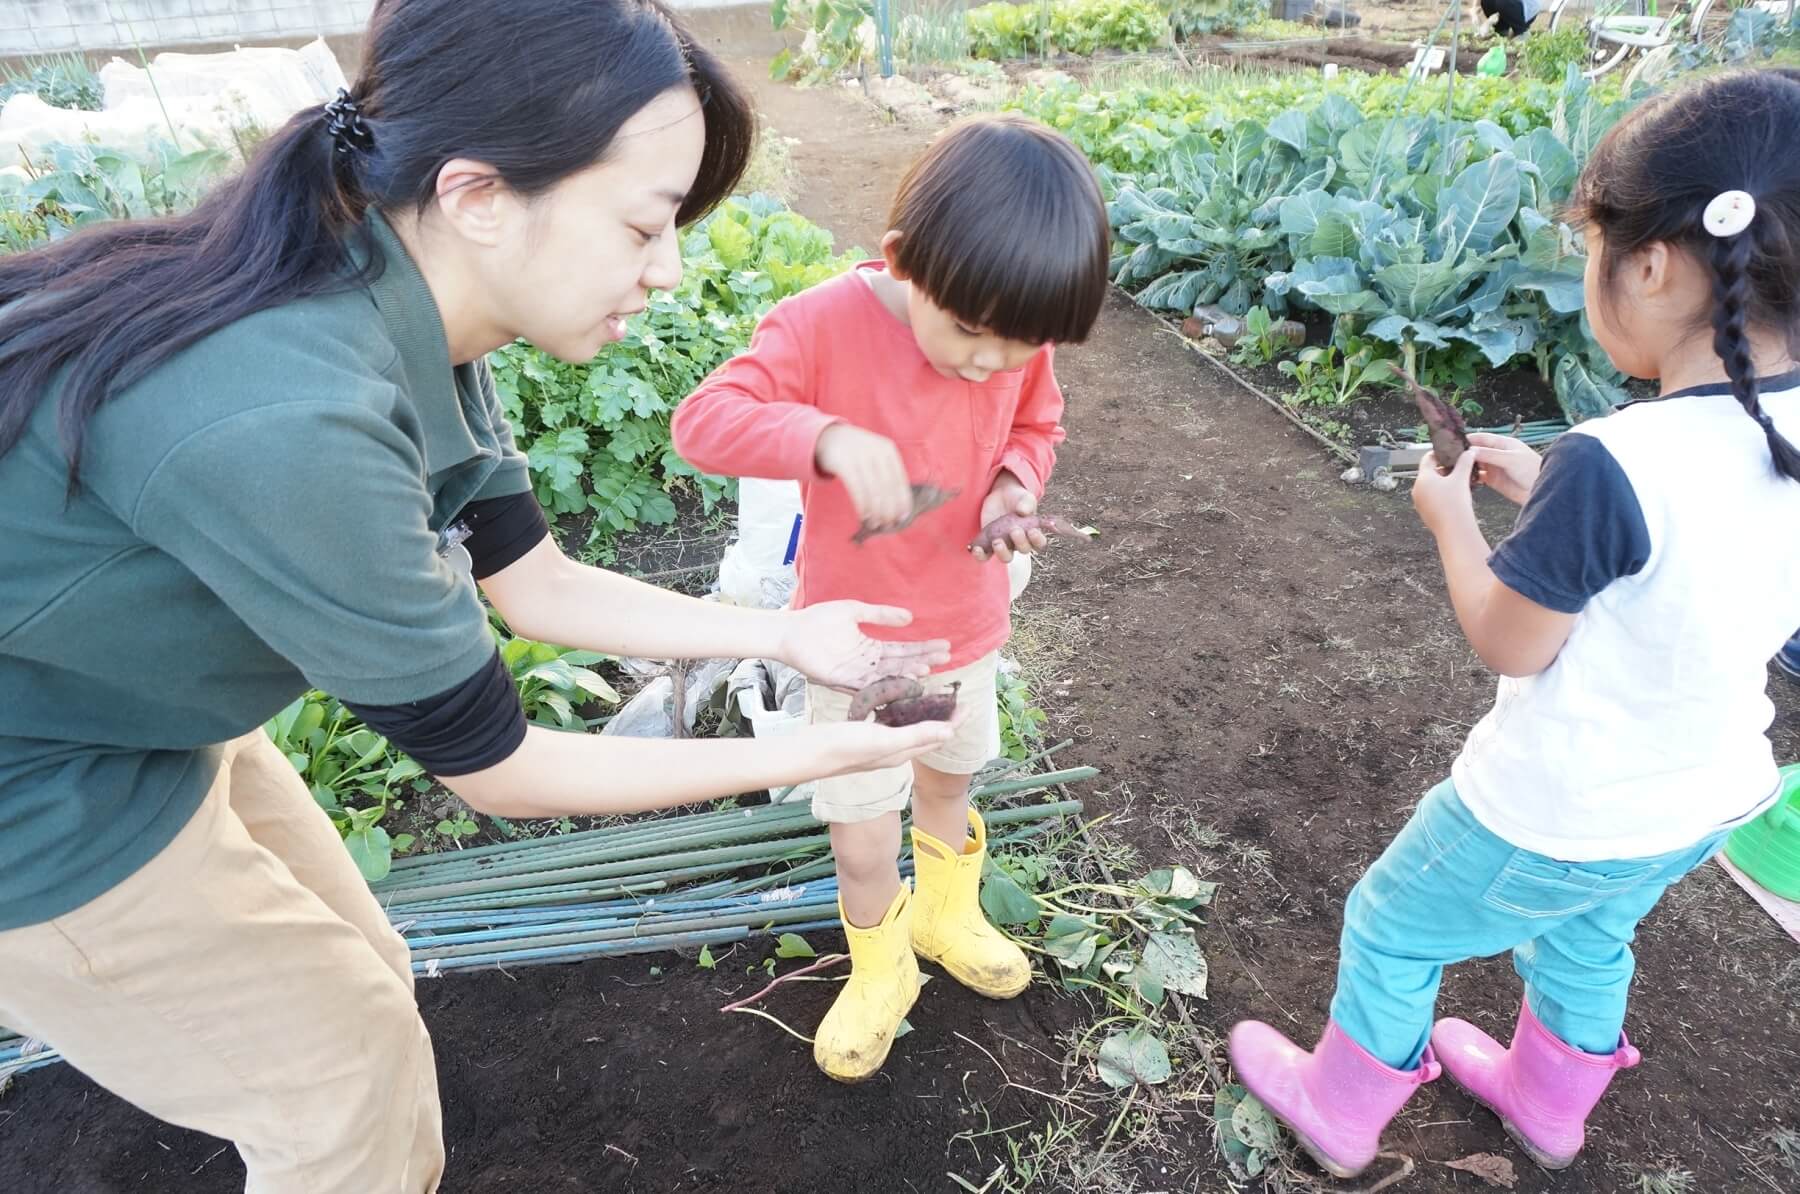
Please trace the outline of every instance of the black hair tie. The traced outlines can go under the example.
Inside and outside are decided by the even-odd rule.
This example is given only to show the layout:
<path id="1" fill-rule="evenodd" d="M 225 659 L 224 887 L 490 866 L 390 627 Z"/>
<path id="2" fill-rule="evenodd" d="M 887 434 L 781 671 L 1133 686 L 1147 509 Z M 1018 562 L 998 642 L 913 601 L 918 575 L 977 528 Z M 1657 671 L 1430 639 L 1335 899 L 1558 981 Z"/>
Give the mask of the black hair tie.
<path id="1" fill-rule="evenodd" d="M 325 106 L 324 113 L 327 130 L 334 141 L 336 153 L 347 155 L 353 149 L 365 151 L 373 147 L 373 137 L 363 119 L 360 106 L 350 95 L 346 89 L 340 89 L 337 98 Z"/>

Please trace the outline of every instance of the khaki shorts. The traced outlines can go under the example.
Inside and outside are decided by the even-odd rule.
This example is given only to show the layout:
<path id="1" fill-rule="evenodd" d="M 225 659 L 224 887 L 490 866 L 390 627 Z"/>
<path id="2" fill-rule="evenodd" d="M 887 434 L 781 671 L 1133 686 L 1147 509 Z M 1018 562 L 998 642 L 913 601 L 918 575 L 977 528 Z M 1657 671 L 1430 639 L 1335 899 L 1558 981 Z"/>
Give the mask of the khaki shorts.
<path id="1" fill-rule="evenodd" d="M 954 682 L 959 683 L 958 710 L 973 709 L 950 742 L 917 760 L 930 768 L 947 774 L 971 775 L 1001 753 L 996 687 L 998 652 L 963 667 L 934 674 L 924 682 L 928 692 L 937 692 Z M 848 823 L 865 821 L 906 809 L 912 793 L 913 771 L 911 763 L 895 767 L 820 780 L 815 783 L 812 807 L 813 816 L 823 822 Z M 812 724 L 845 720 L 852 700 L 851 695 L 809 684 L 807 688 L 807 720 Z"/>

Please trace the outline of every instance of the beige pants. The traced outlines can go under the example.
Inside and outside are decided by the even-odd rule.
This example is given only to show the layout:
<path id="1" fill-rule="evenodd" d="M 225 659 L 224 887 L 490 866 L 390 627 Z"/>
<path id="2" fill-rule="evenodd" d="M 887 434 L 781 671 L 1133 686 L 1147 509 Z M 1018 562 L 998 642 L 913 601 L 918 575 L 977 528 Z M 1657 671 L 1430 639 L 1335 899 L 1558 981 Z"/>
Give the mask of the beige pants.
<path id="1" fill-rule="evenodd" d="M 62 918 L 0 933 L 0 1024 L 45 1040 L 101 1085 L 161 1119 L 234 1141 L 248 1170 L 247 1190 L 260 1194 L 415 1194 L 436 1189 L 444 1164 L 440 1109 L 431 1043 L 414 1001 L 408 952 L 350 860 L 335 830 L 288 762 L 260 730 L 226 745 L 221 771 L 196 815 L 165 850 L 120 885 Z"/>

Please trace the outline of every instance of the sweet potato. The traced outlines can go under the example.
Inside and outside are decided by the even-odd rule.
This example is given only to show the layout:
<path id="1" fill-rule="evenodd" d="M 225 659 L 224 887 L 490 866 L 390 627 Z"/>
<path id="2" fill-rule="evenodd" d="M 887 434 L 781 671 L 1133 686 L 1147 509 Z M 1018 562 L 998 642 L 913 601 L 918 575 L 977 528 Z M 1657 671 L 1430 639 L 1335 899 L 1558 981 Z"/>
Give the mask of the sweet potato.
<path id="1" fill-rule="evenodd" d="M 995 519 L 986 525 L 968 545 L 970 551 L 988 551 L 996 540 L 1011 543 L 1014 532 L 1038 530 L 1047 536 L 1069 537 L 1086 545 L 1088 537 L 1069 521 L 1054 514 L 1039 513 L 1031 515 L 1008 514 Z"/>
<path id="2" fill-rule="evenodd" d="M 848 721 L 862 721 L 873 711 L 892 702 L 921 698 L 924 694 L 923 686 L 916 680 L 903 677 L 888 677 L 874 682 L 857 692 L 849 709 Z"/>
<path id="3" fill-rule="evenodd" d="M 1439 471 L 1446 475 L 1451 472 L 1463 453 L 1470 448 L 1465 422 L 1460 412 L 1432 391 L 1424 387 L 1412 376 L 1404 370 L 1396 370 L 1408 385 L 1412 397 L 1424 419 Z"/>
<path id="4" fill-rule="evenodd" d="M 900 523 L 889 527 L 875 528 L 864 525 L 852 537 L 852 542 L 858 545 L 875 536 L 903 531 L 919 518 L 952 500 L 959 494 L 959 490 L 945 490 L 928 483 L 912 485 L 913 504 L 911 511 Z"/>
<path id="5" fill-rule="evenodd" d="M 876 710 L 875 716 L 878 723 L 890 727 L 906 726 L 926 721 L 949 721 L 955 714 L 959 683 L 952 683 L 947 691 L 890 702 Z"/>

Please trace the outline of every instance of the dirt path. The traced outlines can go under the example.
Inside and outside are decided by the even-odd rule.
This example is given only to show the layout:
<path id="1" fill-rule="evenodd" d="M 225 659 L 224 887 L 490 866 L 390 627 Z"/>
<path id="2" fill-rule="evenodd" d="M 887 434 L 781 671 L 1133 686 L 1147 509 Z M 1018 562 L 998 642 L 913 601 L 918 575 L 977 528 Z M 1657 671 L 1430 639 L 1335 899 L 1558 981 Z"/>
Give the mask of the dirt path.
<path id="1" fill-rule="evenodd" d="M 1206 939 L 1214 979 L 1208 1019 L 1219 1032 L 1245 1014 L 1316 1032 L 1330 994 L 1343 897 L 1424 792 L 1444 776 L 1468 729 L 1491 702 L 1494 682 L 1464 643 L 1445 599 L 1434 550 L 1404 497 L 1347 488 L 1316 447 L 1127 301 L 1115 299 L 1092 343 L 1061 354 L 1070 436 L 1054 484 L 1058 505 L 1103 528 L 1106 560 L 1064 553 L 1048 557 L 1023 605 L 1019 646 L 1040 651 L 1056 683 L 1038 690 L 1059 731 L 1078 737 L 1077 752 L 1114 781 L 1104 811 L 1146 864 L 1198 862 L 1228 887 Z M 1748 1188 L 1765 1173 L 1782 1188 L 1800 1188 L 1800 1175 L 1770 1160 L 1767 1140 L 1800 1077 L 1800 951 L 1715 867 L 1675 891 L 1644 927 L 1631 1030 L 1647 1064 L 1616 1084 L 1579 1167 L 1553 1181 L 1524 1162 L 1520 1189 L 1616 1191 L 1663 1164 L 1693 1171 L 1699 1191 Z M 812 93 L 764 86 L 758 96 L 770 124 L 793 138 L 805 213 L 861 244 L 874 243 L 892 182 L 930 130 L 873 126 L 863 112 Z M 1422 1162 L 1403 1190 L 1468 1189 L 1469 1179 L 1430 1165 L 1482 1150 L 1515 1152 L 1467 1099 L 1441 1085 L 1409 1110 L 1391 1139 Z M 1516 1010 L 1518 983 L 1505 959 L 1459 967 L 1445 982 L 1444 1004 L 1504 1035 Z M 1779 753 L 1800 758 L 1800 721 L 1793 689 L 1777 681 Z M 1514 510 L 1494 498 L 1482 503 L 1491 538 L 1504 534 Z M 1077 657 L 1056 663 L 1073 637 Z"/>
<path id="2" fill-rule="evenodd" d="M 1184 861 L 1225 885 L 1203 938 L 1214 988 L 1201 1019 L 1213 1034 L 1252 1014 L 1306 1034 L 1318 1030 L 1331 989 L 1340 907 L 1349 887 L 1447 765 L 1493 688 L 1455 630 L 1429 543 L 1404 499 L 1346 488 L 1313 445 L 1125 301 L 1113 301 L 1093 342 L 1062 354 L 1071 437 L 1054 482 L 1058 505 L 1104 529 L 1104 553 L 1052 553 L 1023 601 L 1018 635 L 1056 729 L 1079 739 L 1067 754 L 1104 770 L 1103 790 L 1084 793 L 1122 849 L 1148 865 Z M 740 949 L 710 973 L 669 957 L 423 982 L 419 999 L 438 1044 L 452 1166 L 444 1190 L 943 1191 L 955 1172 L 979 1188 L 1006 1153 L 1002 1128 L 1019 1142 L 1057 1117 L 1062 1041 L 1081 1007 L 1040 987 L 1011 1004 L 986 1004 L 939 980 L 879 1080 L 848 1090 L 819 1077 L 805 1047 L 765 1022 L 715 1011 L 756 981 L 743 972 L 763 955 Z M 1441 1163 L 1483 1150 L 1514 1157 L 1523 1191 L 1620 1192 L 1665 1165 L 1692 1172 L 1692 1191 L 1797 1190 L 1800 1177 L 1775 1160 L 1765 1135 L 1777 1125 L 1800 1128 L 1792 1093 L 1800 1084 L 1800 952 L 1713 868 L 1676 890 L 1645 926 L 1631 1032 L 1647 1060 L 1609 1095 L 1579 1166 L 1554 1179 L 1531 1167 L 1467 1099 L 1440 1083 L 1417 1099 L 1388 1137 L 1419 1166 L 1398 1191 L 1473 1191 L 1477 1184 Z M 217 1141 L 154 1122 L 62 1068 L 28 1076 L 0 1105 L 0 1191 L 240 1190 L 243 1171 Z M 763 114 L 794 145 L 802 211 L 865 247 L 875 244 L 894 181 L 933 130 L 893 126 L 847 98 L 757 83 Z M 1230 1187 L 1210 1141 L 1208 1106 L 1159 1106 L 1155 1143 L 1080 1189 L 1223 1191 Z M 1499 1032 L 1510 1023 L 1518 991 L 1506 962 L 1463 966 L 1446 983 L 1444 1005 Z M 720 23 L 746 79 L 765 76 L 756 25 Z M 816 1023 L 832 991 L 818 985 L 781 998 L 777 1011 L 801 1028 Z M 1800 756 L 1800 720 L 1787 690 L 1778 731 L 1784 757 Z M 1485 512 L 1497 534 L 1510 513 L 1496 503 Z"/>

